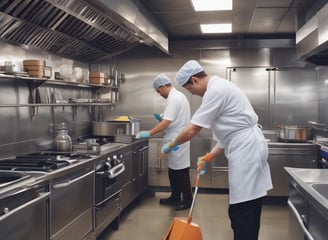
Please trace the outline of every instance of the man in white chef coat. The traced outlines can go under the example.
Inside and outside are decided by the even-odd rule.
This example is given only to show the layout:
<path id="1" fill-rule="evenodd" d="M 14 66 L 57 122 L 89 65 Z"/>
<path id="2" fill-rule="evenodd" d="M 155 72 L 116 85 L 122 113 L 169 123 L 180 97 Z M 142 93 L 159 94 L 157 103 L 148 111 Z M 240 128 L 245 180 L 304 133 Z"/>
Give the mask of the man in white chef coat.
<path id="1" fill-rule="evenodd" d="M 155 114 L 155 118 L 160 121 L 155 127 L 148 131 L 142 131 L 137 134 L 136 138 L 148 138 L 151 136 L 164 131 L 165 135 L 162 142 L 165 143 L 176 137 L 188 124 L 190 120 L 190 108 L 189 103 L 185 95 L 172 86 L 170 79 L 163 73 L 155 77 L 153 84 L 153 87 L 161 96 L 167 100 L 164 112 L 161 116 Z M 172 190 L 171 195 L 169 198 L 160 199 L 160 203 L 164 205 L 172 205 L 176 207 L 176 210 L 182 210 L 190 208 L 192 201 L 192 195 L 189 170 L 190 170 L 190 142 L 186 140 L 186 142 L 167 155 L 168 167 L 168 172 L 171 190 Z"/>
<path id="2" fill-rule="evenodd" d="M 200 106 L 193 115 L 190 123 L 176 138 L 172 138 L 171 142 L 164 144 L 162 148 L 163 152 L 170 152 L 175 147 L 189 140 L 200 132 L 201 128 L 207 128 L 212 130 L 214 138 L 217 140 L 216 146 L 208 153 L 198 158 L 198 171 L 206 170 L 206 165 L 214 159 L 217 155 L 224 153 L 228 159 L 229 175 L 229 215 L 234 235 L 234 240 L 257 240 L 259 232 L 262 203 L 263 198 L 272 187 L 270 169 L 267 161 L 268 155 L 268 147 L 265 138 L 257 125 L 258 117 L 252 107 L 247 97 L 237 86 L 230 82 L 217 76 L 208 76 L 204 71 L 202 66 L 196 60 L 190 60 L 185 63 L 176 74 L 176 82 L 185 88 L 191 93 L 202 97 L 202 102 Z"/>

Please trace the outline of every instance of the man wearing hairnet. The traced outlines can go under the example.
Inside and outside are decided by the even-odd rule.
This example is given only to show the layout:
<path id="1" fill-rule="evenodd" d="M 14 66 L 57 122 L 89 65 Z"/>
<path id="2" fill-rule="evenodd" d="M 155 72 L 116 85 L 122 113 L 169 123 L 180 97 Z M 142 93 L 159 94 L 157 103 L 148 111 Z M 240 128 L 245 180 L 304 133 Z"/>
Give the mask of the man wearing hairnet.
<path id="1" fill-rule="evenodd" d="M 153 84 L 153 88 L 164 98 L 167 99 L 166 106 L 163 114 L 154 114 L 154 116 L 159 122 L 155 127 L 148 131 L 142 131 L 137 134 L 136 138 L 148 138 L 153 135 L 164 131 L 165 135 L 163 139 L 163 144 L 174 138 L 179 134 L 184 127 L 186 127 L 190 120 L 190 108 L 189 103 L 185 95 L 173 87 L 170 80 L 166 75 L 162 73 L 155 77 Z M 167 205 L 172 205 L 176 207 L 176 210 L 182 210 L 190 208 L 192 201 L 192 196 L 189 171 L 190 165 L 190 142 L 188 141 L 176 148 L 170 153 L 167 154 L 168 168 L 168 173 L 171 190 L 171 196 L 168 198 L 160 199 L 160 204 Z"/>
<path id="2" fill-rule="evenodd" d="M 272 187 L 270 171 L 267 160 L 268 156 L 268 148 L 267 143 L 261 131 L 257 125 L 258 118 L 245 94 L 234 84 L 217 76 L 208 76 L 204 71 L 202 66 L 196 60 L 190 60 L 184 64 L 176 74 L 176 82 L 185 88 L 191 93 L 202 97 L 202 102 L 200 106 L 193 115 L 190 123 L 180 134 L 162 147 L 163 152 L 171 152 L 173 148 L 186 142 L 199 133 L 202 128 L 207 128 L 212 130 L 213 136 L 217 142 L 216 146 L 208 153 L 198 158 L 198 171 L 202 174 L 205 170 L 207 164 L 220 154 L 224 153 L 228 159 L 229 175 L 229 215 L 234 235 L 234 240 L 257 240 L 259 232 L 262 202 L 263 198 Z"/>

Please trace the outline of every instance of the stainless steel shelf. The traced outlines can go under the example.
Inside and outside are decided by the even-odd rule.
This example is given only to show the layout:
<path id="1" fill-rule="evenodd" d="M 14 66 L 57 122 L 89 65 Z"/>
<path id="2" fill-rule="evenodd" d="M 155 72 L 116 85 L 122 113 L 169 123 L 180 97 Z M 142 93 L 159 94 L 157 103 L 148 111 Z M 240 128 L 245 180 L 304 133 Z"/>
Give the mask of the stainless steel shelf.
<path id="1" fill-rule="evenodd" d="M 58 80 L 45 78 L 41 78 L 27 77 L 14 75 L 6 74 L 0 74 L 0 79 L 3 78 L 15 79 L 24 81 L 28 84 L 32 83 L 32 84 L 36 85 L 33 87 L 37 87 L 42 85 L 43 84 L 55 85 L 64 86 L 68 86 L 84 88 L 106 88 L 115 90 L 119 90 L 119 88 L 114 86 L 103 84 L 91 84 L 75 82 L 71 82 L 62 80 Z"/>
<path id="2" fill-rule="evenodd" d="M 0 108 L 9 107 L 47 107 L 52 106 L 56 107 L 69 106 L 106 106 L 114 106 L 120 103 L 118 102 L 114 103 L 62 103 L 44 104 L 0 104 Z"/>

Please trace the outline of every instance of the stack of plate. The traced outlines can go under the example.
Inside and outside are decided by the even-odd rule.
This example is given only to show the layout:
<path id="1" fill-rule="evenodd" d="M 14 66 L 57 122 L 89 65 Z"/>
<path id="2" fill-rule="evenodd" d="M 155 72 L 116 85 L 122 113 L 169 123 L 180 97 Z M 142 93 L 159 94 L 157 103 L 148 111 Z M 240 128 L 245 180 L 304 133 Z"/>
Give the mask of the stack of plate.
<path id="1" fill-rule="evenodd" d="M 44 75 L 44 61 L 40 60 L 23 60 L 23 64 L 24 68 L 28 73 L 31 77 L 33 77 L 42 78 Z"/>

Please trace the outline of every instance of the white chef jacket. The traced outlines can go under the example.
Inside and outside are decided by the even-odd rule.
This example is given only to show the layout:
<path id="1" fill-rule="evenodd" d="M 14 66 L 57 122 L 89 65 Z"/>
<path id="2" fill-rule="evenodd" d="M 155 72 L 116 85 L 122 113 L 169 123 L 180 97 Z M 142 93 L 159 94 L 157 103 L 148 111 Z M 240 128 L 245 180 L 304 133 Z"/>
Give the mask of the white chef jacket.
<path id="1" fill-rule="evenodd" d="M 165 130 L 165 135 L 163 141 L 164 144 L 176 138 L 179 133 L 189 124 L 190 120 L 190 108 L 189 103 L 185 95 L 181 92 L 172 87 L 167 98 L 166 106 L 163 114 L 163 118 L 172 122 L 169 125 Z M 179 146 L 178 150 L 174 151 L 174 150 L 167 154 L 168 167 L 176 170 L 185 168 L 190 167 L 190 143 L 189 141 Z"/>
<path id="2" fill-rule="evenodd" d="M 257 126 L 258 117 L 252 107 L 246 95 L 236 86 L 230 82 L 217 76 L 213 76 L 209 80 L 206 91 L 203 97 L 201 106 L 197 110 L 193 116 L 191 122 L 196 125 L 206 128 L 212 129 L 214 137 L 217 140 L 219 147 L 224 148 L 225 154 L 228 160 L 229 174 L 229 202 L 232 204 L 252 200 L 266 195 L 268 190 L 272 189 L 272 183 L 269 165 L 267 161 L 268 155 L 268 148 L 267 143 L 261 131 Z"/>

